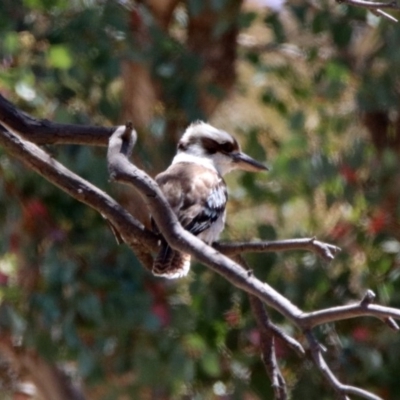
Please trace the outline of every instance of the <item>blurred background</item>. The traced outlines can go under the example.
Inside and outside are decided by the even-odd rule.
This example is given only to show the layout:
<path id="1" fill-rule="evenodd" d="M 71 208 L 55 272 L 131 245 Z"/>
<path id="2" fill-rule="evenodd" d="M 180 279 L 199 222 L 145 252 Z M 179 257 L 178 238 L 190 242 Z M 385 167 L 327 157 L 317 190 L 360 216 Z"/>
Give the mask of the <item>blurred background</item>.
<path id="1" fill-rule="evenodd" d="M 341 247 L 342 251 L 330 265 L 307 252 L 247 255 L 257 277 L 266 281 L 302 309 L 312 310 L 359 300 L 367 289 L 375 291 L 379 304 L 400 307 L 400 114 L 400 25 L 374 15 L 364 9 L 340 5 L 331 0 L 292 0 L 286 3 L 278 0 L 184 0 L 115 1 L 107 0 L 1 0 L 0 5 L 0 93 L 23 110 L 39 118 L 74 124 L 115 125 L 131 120 L 140 134 L 133 161 L 152 176 L 166 168 L 174 154 L 177 141 L 188 123 L 201 118 L 237 137 L 247 153 L 271 166 L 267 174 L 234 173 L 228 177 L 230 197 L 224 240 L 266 240 L 313 236 Z M 246 295 L 203 266 L 195 264 L 189 277 L 174 283 L 155 278 L 143 268 L 126 246 L 117 246 L 111 232 L 100 215 L 71 198 L 10 157 L 0 147 L 0 327 L 3 339 L 8 335 L 17 344 L 49 364 L 61 367 L 90 399 L 273 399 L 273 393 L 259 356 L 259 337 Z M 386 399 L 400 399 L 400 336 L 378 320 L 363 318 L 323 326 L 315 331 L 328 350 L 327 359 L 340 380 L 372 391 Z M 70 145 L 45 148 L 58 160 L 117 199 L 146 224 L 147 216 L 139 197 L 132 189 L 109 183 L 104 149 Z M 294 399 L 322 400 L 333 398 L 333 393 L 308 359 L 300 359 L 278 340 L 276 352 Z M 0 355 L 0 399 L 41 399 L 25 368 L 16 371 L 4 355 Z M 290 334 L 302 341 L 300 333 L 273 311 L 270 315 Z"/>

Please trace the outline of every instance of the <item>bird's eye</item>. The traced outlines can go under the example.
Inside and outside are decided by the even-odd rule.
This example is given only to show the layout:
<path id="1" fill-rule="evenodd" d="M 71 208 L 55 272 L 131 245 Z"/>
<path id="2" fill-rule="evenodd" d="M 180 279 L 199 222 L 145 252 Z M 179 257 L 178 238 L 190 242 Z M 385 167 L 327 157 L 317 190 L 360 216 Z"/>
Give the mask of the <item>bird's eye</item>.
<path id="1" fill-rule="evenodd" d="M 230 153 L 234 150 L 234 146 L 233 143 L 229 142 L 225 142 L 221 144 L 221 149 L 223 152 Z"/>
<path id="2" fill-rule="evenodd" d="M 180 141 L 178 144 L 177 148 L 179 149 L 177 150 L 181 150 L 184 151 L 188 148 L 187 147 L 184 143 Z"/>
<path id="3" fill-rule="evenodd" d="M 204 150 L 209 154 L 215 154 L 218 150 L 218 143 L 215 141 L 211 139 L 207 138 L 201 138 L 201 144 Z"/>

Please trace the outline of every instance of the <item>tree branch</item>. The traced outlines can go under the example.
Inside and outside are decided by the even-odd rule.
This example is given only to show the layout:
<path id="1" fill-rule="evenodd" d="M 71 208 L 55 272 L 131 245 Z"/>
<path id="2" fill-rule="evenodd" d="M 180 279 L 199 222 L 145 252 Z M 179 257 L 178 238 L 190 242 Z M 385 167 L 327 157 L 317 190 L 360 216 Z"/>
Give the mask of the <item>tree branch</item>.
<path id="1" fill-rule="evenodd" d="M 23 139 L 11 132 L 1 129 L 0 139 L 0 143 L 10 154 L 60 188 L 74 198 L 89 206 L 100 213 L 103 217 L 107 218 L 123 237 L 125 242 L 133 249 L 144 264 L 148 266 L 152 264 L 152 259 L 149 258 L 149 252 L 157 247 L 157 237 L 153 233 L 149 231 L 110 196 L 68 169 L 49 155 L 43 150 L 37 146 Z"/>
<path id="2" fill-rule="evenodd" d="M 213 247 L 222 253 L 230 256 L 250 252 L 275 252 L 297 250 L 304 250 L 313 252 L 328 261 L 333 260 L 335 256 L 340 250 L 340 248 L 336 246 L 316 240 L 316 238 L 303 238 L 299 239 L 293 239 L 274 241 L 245 242 L 231 243 L 214 243 Z"/>
<path id="3" fill-rule="evenodd" d="M 293 349 L 299 354 L 303 356 L 305 353 L 303 347 L 294 339 L 287 335 L 275 325 L 271 321 L 263 303 L 256 297 L 252 295 L 248 295 L 251 309 L 256 321 L 259 330 L 260 338 L 260 343 L 261 357 L 267 373 L 271 381 L 274 392 L 275 400 L 287 400 L 288 396 L 286 383 L 278 364 L 276 356 L 275 345 L 275 337 L 281 338 L 289 347 Z M 234 259 L 239 264 L 248 271 L 250 270 L 248 265 L 244 258 L 240 255 L 236 255 Z"/>
<path id="4" fill-rule="evenodd" d="M 131 138 L 129 143 L 124 143 L 127 139 L 127 129 L 121 128 L 117 129 L 110 139 L 108 155 L 108 164 L 111 177 L 117 181 L 133 186 L 141 193 L 145 200 L 151 214 L 165 239 L 173 248 L 190 254 L 235 285 L 278 311 L 310 336 L 312 327 L 324 323 L 358 316 L 373 315 L 383 319 L 391 317 L 400 319 L 400 310 L 387 307 L 377 306 L 362 302 L 355 305 L 336 307 L 309 313 L 304 313 L 267 284 L 260 281 L 249 271 L 245 271 L 241 267 L 182 228 L 156 183 L 142 171 L 136 168 L 129 160 L 134 143 Z M 380 398 L 361 389 L 341 384 L 331 372 L 322 357 L 319 350 L 313 349 L 314 361 L 331 384 L 340 395 L 342 399 L 348 399 L 347 394 L 355 394 L 368 399 L 376 400 Z M 285 387 L 274 357 L 273 340 L 266 337 L 263 347 L 267 360 L 265 364 L 268 372 L 278 387 L 275 393 L 277 399 L 284 399 L 285 391 L 278 389 Z M 308 246 L 325 257 L 329 259 L 331 252 L 339 250 L 334 246 L 330 247 L 315 245 L 315 239 L 307 239 L 309 242 L 300 242 L 300 246 Z M 265 251 L 265 244 L 255 248 Z M 233 254 L 237 252 L 237 247 L 229 249 Z"/>
<path id="5" fill-rule="evenodd" d="M 342 384 L 337 378 L 331 370 L 327 364 L 322 354 L 322 349 L 320 345 L 314 336 L 310 331 L 306 330 L 305 334 L 310 346 L 310 350 L 316 367 L 320 370 L 327 381 L 337 393 L 341 400 L 349 400 L 348 395 L 353 394 L 364 398 L 368 400 L 383 400 L 383 399 L 367 391 L 353 386 L 347 385 Z"/>
<path id="6" fill-rule="evenodd" d="M 400 319 L 400 309 L 372 304 L 365 306 L 359 302 L 353 304 L 342 306 L 332 307 L 307 313 L 303 313 L 300 319 L 301 326 L 306 329 L 327 323 L 353 318 L 367 316 L 372 316 L 384 320 L 388 318 Z"/>
<path id="7" fill-rule="evenodd" d="M 116 127 L 106 127 L 84 126 L 68 124 L 62 124 L 51 122 L 45 119 L 37 119 L 23 112 L 17 108 L 0 94 L 0 120 L 2 125 L 10 131 L 17 132 L 26 139 L 32 142 L 40 145 L 51 144 L 77 144 L 88 145 L 107 146 L 110 135 L 115 131 Z"/>
<path id="8" fill-rule="evenodd" d="M 275 397 L 276 400 L 285 400 L 288 398 L 286 382 L 281 372 L 276 358 L 275 345 L 275 336 L 270 327 L 271 323 L 268 315 L 265 310 L 262 302 L 257 298 L 255 296 L 249 295 L 250 305 L 258 326 L 260 334 L 260 345 L 262 357 L 261 357 L 268 375 L 272 383 Z"/>
<path id="9" fill-rule="evenodd" d="M 293 350 L 300 356 L 304 356 L 305 351 L 301 344 L 296 340 L 290 336 L 285 333 L 285 332 L 272 322 L 262 302 L 255 296 L 249 295 L 249 299 L 252 310 L 258 325 L 261 331 L 265 330 L 269 332 L 267 334 L 275 336 L 282 340 L 287 346 Z M 247 271 L 251 271 L 251 270 L 247 262 L 241 255 L 236 255 L 234 260 Z"/>
<path id="10" fill-rule="evenodd" d="M 274 336 L 279 336 L 290 346 L 301 354 L 305 351 L 298 342 L 286 335 L 270 321 L 261 302 L 265 303 L 279 312 L 304 332 L 313 347 L 311 328 L 329 322 L 361 316 L 373 316 L 380 319 L 393 329 L 399 329 L 394 319 L 400 319 L 400 310 L 372 304 L 374 297 L 370 292 L 358 303 L 319 310 L 306 313 L 301 310 L 267 284 L 260 281 L 254 275 L 221 253 L 232 256 L 247 252 L 260 252 L 294 250 L 306 250 L 314 252 L 326 260 L 331 261 L 340 248 L 318 241 L 314 238 L 248 243 L 218 243 L 212 248 L 182 228 L 157 185 L 149 176 L 128 161 L 136 140 L 136 135 L 131 125 L 117 127 L 110 138 L 107 157 L 110 175 L 115 180 L 135 187 L 144 198 L 151 214 L 167 242 L 174 248 L 188 253 L 224 277 L 234 285 L 250 294 L 253 304 L 254 313 L 261 328 L 268 332 L 264 338 L 263 351 L 270 363 L 269 370 L 273 380 L 281 389 L 276 391 L 277 399 L 285 399 L 284 382 L 274 357 Z M 157 249 L 158 237 L 146 229 L 113 199 L 93 185 L 76 175 L 35 145 L 17 136 L 24 135 L 37 143 L 78 143 L 103 145 L 110 134 L 110 128 L 84 128 L 75 126 L 56 124 L 43 120 L 37 120 L 17 110 L 12 110 L 13 106 L 0 96 L 0 122 L 10 130 L 0 128 L 0 142 L 8 152 L 73 197 L 95 209 L 111 222 L 135 253 L 141 255 L 143 264 L 149 266 L 152 260 L 150 253 Z M 345 400 L 348 394 L 355 394 L 365 398 L 376 400 L 380 398 L 360 389 L 341 384 L 330 371 L 323 359 L 320 346 L 312 349 L 314 359 L 323 373 Z"/>
<path id="11" fill-rule="evenodd" d="M 340 4 L 345 3 L 350 5 L 355 6 L 371 9 L 376 9 L 383 8 L 390 9 L 399 10 L 400 8 L 396 1 L 386 2 L 364 1 L 366 0 L 335 0 Z"/>
<path id="12" fill-rule="evenodd" d="M 156 184 L 149 176 L 129 162 L 128 158 L 133 147 L 132 143 L 126 144 L 123 137 L 125 130 L 122 126 L 115 131 L 110 140 L 110 145 L 108 153 L 108 159 L 110 174 L 112 178 L 118 181 L 135 187 L 143 196 L 156 223 L 167 242 L 174 248 L 188 253 L 195 257 L 201 262 L 210 267 L 216 272 L 223 276 L 236 286 L 257 297 L 268 304 L 304 330 L 317 325 L 342 319 L 368 315 L 383 318 L 391 317 L 400 319 L 400 310 L 388 307 L 372 305 L 367 307 L 357 304 L 329 308 L 308 313 L 303 312 L 268 285 L 260 281 L 251 274 L 245 271 L 241 267 L 182 228 L 175 215 L 170 208 L 163 194 Z M 307 239 L 303 242 L 298 242 L 295 246 L 307 246 L 314 249 L 316 241 L 312 239 Z"/>
<path id="13" fill-rule="evenodd" d="M 290 320 L 295 323 L 302 313 L 297 307 L 267 284 L 250 275 L 237 264 L 185 230 L 184 230 L 155 181 L 142 171 L 129 162 L 133 145 L 124 143 L 125 127 L 120 127 L 114 133 L 110 139 L 107 158 L 111 178 L 119 182 L 130 185 L 136 188 L 144 199 L 152 216 L 166 241 L 173 248 L 190 254 L 225 278 L 237 287 L 261 299 Z"/>
<path id="14" fill-rule="evenodd" d="M 398 5 L 396 1 L 386 2 L 380 2 L 361 0 L 336 0 L 337 3 L 342 4 L 344 3 L 349 5 L 368 9 L 369 10 L 376 15 L 384 17 L 394 22 L 398 22 L 398 19 L 382 10 L 383 8 L 388 9 L 396 10 L 400 10 L 400 6 Z"/>

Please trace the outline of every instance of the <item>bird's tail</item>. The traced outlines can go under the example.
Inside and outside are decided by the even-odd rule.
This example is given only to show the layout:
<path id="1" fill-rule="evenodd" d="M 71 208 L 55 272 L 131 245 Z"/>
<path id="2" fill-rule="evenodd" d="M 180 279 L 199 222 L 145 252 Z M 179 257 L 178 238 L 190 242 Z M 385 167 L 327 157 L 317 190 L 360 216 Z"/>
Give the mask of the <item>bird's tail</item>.
<path id="1" fill-rule="evenodd" d="M 153 265 L 152 271 L 154 275 L 164 277 L 169 279 L 173 279 L 180 278 L 187 275 L 189 271 L 190 267 L 191 256 L 188 254 L 181 253 L 172 249 L 167 243 L 163 241 L 160 250 L 155 259 Z"/>

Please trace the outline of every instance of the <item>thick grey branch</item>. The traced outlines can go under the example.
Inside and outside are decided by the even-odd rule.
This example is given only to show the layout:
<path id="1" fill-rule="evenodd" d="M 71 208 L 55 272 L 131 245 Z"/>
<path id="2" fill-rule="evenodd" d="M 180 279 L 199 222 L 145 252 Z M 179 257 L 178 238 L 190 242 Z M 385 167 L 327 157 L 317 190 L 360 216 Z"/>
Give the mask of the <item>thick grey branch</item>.
<path id="1" fill-rule="evenodd" d="M 325 323 L 362 316 L 373 316 L 382 320 L 394 329 L 398 328 L 393 318 L 400 319 L 400 310 L 373 304 L 371 296 L 367 296 L 360 302 L 349 305 L 336 307 L 305 313 L 267 284 L 262 282 L 217 250 L 231 256 L 246 252 L 298 250 L 310 250 L 327 260 L 332 260 L 339 249 L 335 246 L 318 241 L 313 238 L 270 242 L 217 244 L 212 248 L 182 228 L 157 185 L 149 176 L 130 163 L 128 159 L 136 140 L 136 135 L 131 125 L 119 127 L 110 137 L 107 157 L 111 177 L 118 181 L 135 187 L 145 199 L 149 209 L 161 232 L 171 247 L 187 252 L 234 284 L 254 297 L 260 306 L 259 299 L 279 312 L 303 331 L 309 332 L 312 327 Z M 0 143 L 11 154 L 73 197 L 95 209 L 109 220 L 136 254 L 143 252 L 147 255 L 141 259 L 145 266 L 152 262 L 149 253 L 157 249 L 157 237 L 151 232 L 147 230 L 113 199 L 93 185 L 74 174 L 35 145 L 19 137 L 18 133 L 32 141 L 43 144 L 56 143 L 73 143 L 97 145 L 104 145 L 114 128 L 81 127 L 72 125 L 54 124 L 45 120 L 37 120 L 16 109 L 0 95 L 0 139 Z M 343 399 L 347 399 L 347 394 L 354 394 L 373 400 L 380 399 L 364 390 L 340 384 L 335 377 L 331 377 L 320 350 L 313 350 L 314 358 L 322 371 L 331 382 L 338 387 Z M 273 340 L 266 343 L 265 351 L 272 355 L 274 345 Z M 280 336 L 280 329 L 274 331 L 271 323 L 268 329 L 275 336 Z M 283 378 L 279 378 L 279 374 L 273 377 L 278 384 L 283 384 Z M 264 321 L 264 327 L 269 325 Z"/>
<path id="2" fill-rule="evenodd" d="M 274 308 L 304 331 L 309 332 L 311 327 L 327 322 L 364 315 L 373 315 L 382 318 L 394 317 L 400 319 L 400 310 L 358 303 L 354 305 L 339 307 L 308 313 L 303 313 L 287 299 L 281 295 L 268 285 L 255 278 L 251 272 L 244 269 L 182 228 L 156 183 L 147 175 L 129 162 L 128 157 L 134 145 L 135 137 L 131 138 L 129 143 L 124 143 L 127 139 L 127 129 L 121 127 L 111 136 L 108 154 L 108 163 L 111 176 L 118 181 L 135 187 L 145 199 L 152 216 L 164 237 L 173 248 L 190 254 L 238 287 Z M 330 371 L 320 353 L 321 348 L 313 353 L 318 366 L 331 383 L 333 387 L 337 388 L 343 399 L 348 399 L 347 394 L 355 394 L 368 399 L 378 400 L 379 398 L 368 392 L 351 386 L 342 385 Z M 270 367 L 267 363 L 267 369 L 272 375 L 273 382 L 280 386 L 285 384 L 279 377 L 278 369 L 274 360 L 270 356 L 274 354 L 274 344 L 271 340 L 265 343 L 264 350 L 269 358 Z M 315 239 L 308 239 L 305 246 L 315 246 Z M 285 398 L 283 391 L 276 391 L 277 398 Z M 328 253 L 338 249 L 333 246 Z"/>
<path id="3" fill-rule="evenodd" d="M 39 120 L 25 113 L 18 109 L 10 102 L 0 95 L 0 124 L 9 130 L 17 132 L 30 141 L 37 144 L 78 144 L 106 146 L 110 135 L 115 131 L 116 127 L 105 127 L 83 126 L 68 124 L 62 124 L 51 122 L 45 119 Z"/>
<path id="4" fill-rule="evenodd" d="M 149 251 L 156 248 L 157 242 L 156 236 L 148 230 L 128 213 L 124 208 L 108 195 L 93 185 L 72 172 L 41 149 L 34 144 L 23 139 L 11 132 L 3 130 L 0 135 L 0 144 L 12 155 L 67 193 L 74 198 L 86 204 L 100 213 L 113 224 L 127 243 L 136 251 L 141 250 L 142 254 L 145 247 Z"/>
<path id="5" fill-rule="evenodd" d="M 314 326 L 329 322 L 355 317 L 368 315 L 383 318 L 391 317 L 400 319 L 400 310 L 388 307 L 373 305 L 366 307 L 357 303 L 352 305 L 340 306 L 308 313 L 303 312 L 267 284 L 260 281 L 241 267 L 182 228 L 156 183 L 149 176 L 129 162 L 126 156 L 130 155 L 133 145 L 132 143 L 126 144 L 123 138 L 125 127 L 119 127 L 110 139 L 110 144 L 108 154 L 108 159 L 110 174 L 115 180 L 135 187 L 143 196 L 156 223 L 167 242 L 175 249 L 187 252 L 212 269 L 223 276 L 236 286 L 257 297 L 289 319 L 302 329 L 308 329 Z M 315 239 L 308 239 L 306 246 L 314 246 Z"/>

